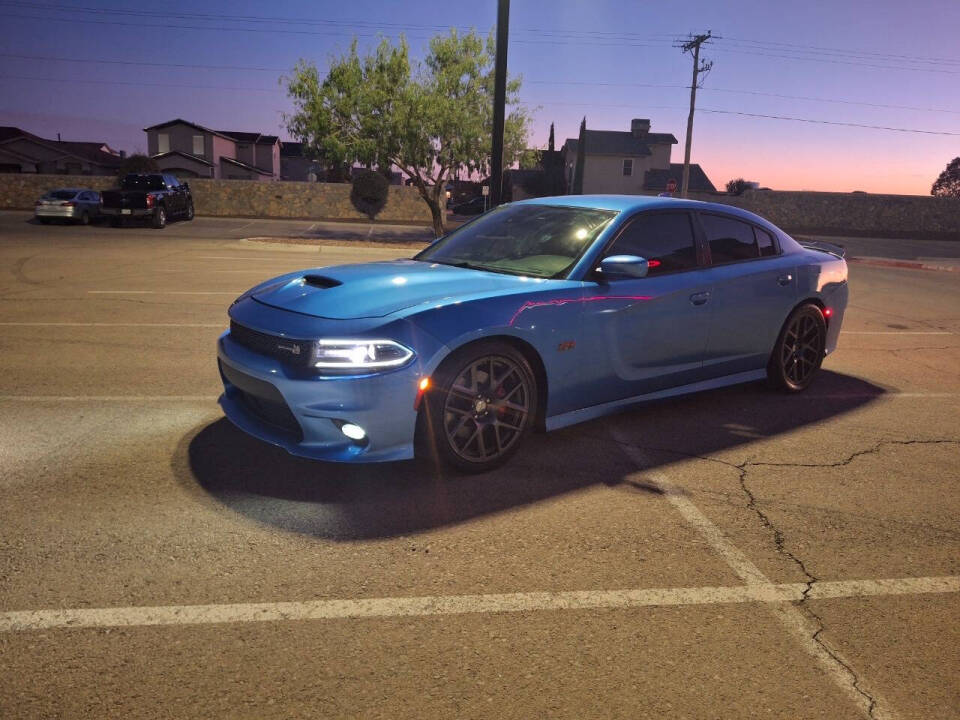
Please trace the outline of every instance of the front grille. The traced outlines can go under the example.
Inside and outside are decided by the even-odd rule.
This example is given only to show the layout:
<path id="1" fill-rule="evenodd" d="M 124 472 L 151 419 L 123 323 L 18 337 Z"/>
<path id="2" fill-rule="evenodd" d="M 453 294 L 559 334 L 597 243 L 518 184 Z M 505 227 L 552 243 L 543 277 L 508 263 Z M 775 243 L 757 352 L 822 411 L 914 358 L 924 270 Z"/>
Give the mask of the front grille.
<path id="1" fill-rule="evenodd" d="M 274 358 L 294 367 L 303 368 L 309 367 L 311 362 L 313 346 L 312 341 L 291 339 L 254 330 L 239 324 L 231 320 L 230 327 L 230 339 L 253 352 Z"/>
<path id="2" fill-rule="evenodd" d="M 271 384 L 245 374 L 221 362 L 220 367 L 222 376 L 232 387 L 234 394 L 249 412 L 263 422 L 291 435 L 297 442 L 303 441 L 302 429 L 280 392 Z"/>

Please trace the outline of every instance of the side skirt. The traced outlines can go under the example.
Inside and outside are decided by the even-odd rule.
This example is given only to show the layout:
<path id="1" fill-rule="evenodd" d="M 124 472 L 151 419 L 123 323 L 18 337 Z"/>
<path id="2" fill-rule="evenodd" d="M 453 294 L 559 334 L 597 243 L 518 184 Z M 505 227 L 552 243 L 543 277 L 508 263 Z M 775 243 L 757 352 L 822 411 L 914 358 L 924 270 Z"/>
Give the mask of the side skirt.
<path id="1" fill-rule="evenodd" d="M 546 418 L 546 430 L 550 431 L 603 416 L 632 405 L 682 395 L 760 380 L 766 377 L 766 369 L 748 371 L 722 377 L 679 386 L 576 410 Z"/>

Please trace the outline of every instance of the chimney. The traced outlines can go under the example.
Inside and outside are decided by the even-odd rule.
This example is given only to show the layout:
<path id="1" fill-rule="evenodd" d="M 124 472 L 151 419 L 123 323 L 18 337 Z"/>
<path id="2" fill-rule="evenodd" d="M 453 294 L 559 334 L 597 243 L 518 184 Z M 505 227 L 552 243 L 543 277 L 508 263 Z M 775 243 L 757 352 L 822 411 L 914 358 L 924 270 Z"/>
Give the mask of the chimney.
<path id="1" fill-rule="evenodd" d="M 126 157 L 126 151 L 122 150 L 119 151 L 119 156 L 121 159 L 125 159 Z"/>
<path id="2" fill-rule="evenodd" d="M 631 134 L 637 139 L 644 139 L 649 132 L 650 128 L 650 119 L 631 119 Z"/>
<path id="3" fill-rule="evenodd" d="M 58 131 L 57 136 L 57 141 L 60 142 L 61 142 L 61 135 Z"/>

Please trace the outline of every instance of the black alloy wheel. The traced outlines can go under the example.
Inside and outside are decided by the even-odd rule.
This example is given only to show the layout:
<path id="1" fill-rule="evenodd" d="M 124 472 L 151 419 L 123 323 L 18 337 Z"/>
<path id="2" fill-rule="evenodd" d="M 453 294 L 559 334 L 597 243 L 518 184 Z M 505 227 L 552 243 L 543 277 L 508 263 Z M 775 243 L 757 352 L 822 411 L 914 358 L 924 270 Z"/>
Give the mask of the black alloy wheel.
<path id="1" fill-rule="evenodd" d="M 83 211 L 79 220 L 80 224 L 85 226 L 90 224 L 90 217 L 89 212 Z"/>
<path id="2" fill-rule="evenodd" d="M 193 220 L 195 214 L 193 202 L 189 202 L 187 207 L 186 216 L 186 220 L 191 221 Z"/>
<path id="3" fill-rule="evenodd" d="M 167 219 L 165 208 L 162 206 L 158 206 L 154 212 L 153 219 L 153 227 L 156 229 L 161 229 L 165 228 Z"/>
<path id="4" fill-rule="evenodd" d="M 519 447 L 523 438 L 532 429 L 537 409 L 537 388 L 532 370 L 523 355 L 508 345 L 500 342 L 481 342 L 467 348 L 446 361 L 434 376 L 435 386 L 425 394 L 421 423 L 431 447 L 446 463 L 466 472 L 485 472 L 503 464 Z"/>
<path id="5" fill-rule="evenodd" d="M 820 308 L 812 304 L 805 304 L 794 310 L 785 322 L 771 356 L 768 367 L 768 378 L 775 387 L 790 392 L 799 392 L 809 387 L 824 358 L 826 334 L 826 321 Z"/>

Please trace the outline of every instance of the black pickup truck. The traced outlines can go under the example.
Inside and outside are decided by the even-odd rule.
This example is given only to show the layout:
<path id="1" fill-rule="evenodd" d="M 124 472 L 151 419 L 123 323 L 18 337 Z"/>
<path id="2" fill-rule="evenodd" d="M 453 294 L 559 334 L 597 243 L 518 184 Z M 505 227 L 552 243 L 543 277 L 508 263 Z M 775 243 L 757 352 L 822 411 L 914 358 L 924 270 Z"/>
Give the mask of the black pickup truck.
<path id="1" fill-rule="evenodd" d="M 101 192 L 101 213 L 110 219 L 113 226 L 119 226 L 125 218 L 148 218 L 154 228 L 160 229 L 166 226 L 167 220 L 175 217 L 190 220 L 194 218 L 194 206 L 189 187 L 186 183 L 181 183 L 172 174 L 128 174 L 122 178 L 119 190 L 107 190 Z"/>

